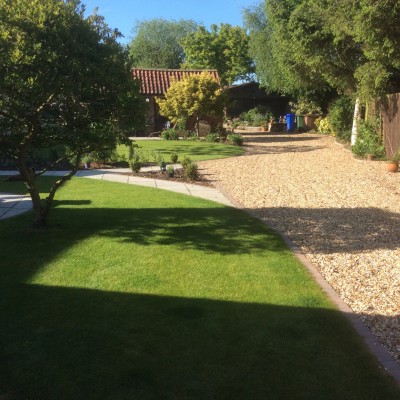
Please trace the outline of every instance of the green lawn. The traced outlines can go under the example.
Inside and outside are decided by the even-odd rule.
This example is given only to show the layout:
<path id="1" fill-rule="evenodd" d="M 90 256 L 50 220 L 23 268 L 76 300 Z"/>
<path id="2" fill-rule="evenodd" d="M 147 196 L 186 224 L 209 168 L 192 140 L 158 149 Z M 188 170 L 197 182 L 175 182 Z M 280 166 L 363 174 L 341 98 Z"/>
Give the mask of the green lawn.
<path id="1" fill-rule="evenodd" d="M 264 399 L 312 399 L 337 400 L 400 399 L 400 392 L 393 382 L 380 371 L 375 361 L 344 318 L 331 304 L 279 238 L 261 223 L 241 211 L 196 198 L 154 189 L 74 177 L 59 194 L 46 231 L 35 231 L 29 228 L 30 213 L 0 222 L 0 399 L 34 399 L 111 399 Z M 0 190 L 24 191 L 21 183 L 0 183 Z M 51 179 L 43 178 L 43 192 Z"/>
<path id="2" fill-rule="evenodd" d="M 139 150 L 148 155 L 152 162 L 152 152 L 160 152 L 164 157 L 165 161 L 169 162 L 171 153 L 177 153 L 179 156 L 179 160 L 182 160 L 184 156 L 190 157 L 193 161 L 197 161 L 231 157 L 243 154 L 244 150 L 242 147 L 235 146 L 219 143 L 184 141 L 148 140 L 143 140 L 134 142 L 139 146 Z M 118 153 L 125 155 L 127 160 L 129 155 L 128 147 L 121 144 L 118 148 Z"/>

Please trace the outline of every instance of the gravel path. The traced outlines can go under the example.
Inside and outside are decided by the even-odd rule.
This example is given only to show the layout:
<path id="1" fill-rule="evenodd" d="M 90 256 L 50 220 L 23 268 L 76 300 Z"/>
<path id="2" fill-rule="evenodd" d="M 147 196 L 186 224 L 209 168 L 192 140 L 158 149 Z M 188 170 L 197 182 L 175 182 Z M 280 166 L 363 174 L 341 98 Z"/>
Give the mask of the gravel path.
<path id="1" fill-rule="evenodd" d="M 331 137 L 312 134 L 245 134 L 246 155 L 228 159 L 205 161 L 198 163 L 203 173 L 213 180 L 254 215 L 265 220 L 292 239 L 338 293 L 396 358 L 400 361 L 400 173 L 392 174 L 385 171 L 385 162 L 357 160 Z"/>

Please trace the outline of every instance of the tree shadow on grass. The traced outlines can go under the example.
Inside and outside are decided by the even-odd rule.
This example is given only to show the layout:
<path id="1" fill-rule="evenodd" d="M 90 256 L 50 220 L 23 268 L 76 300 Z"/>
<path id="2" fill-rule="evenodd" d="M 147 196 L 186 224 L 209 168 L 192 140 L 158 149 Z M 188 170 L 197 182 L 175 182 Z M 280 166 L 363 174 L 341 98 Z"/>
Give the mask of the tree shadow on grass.
<path id="1" fill-rule="evenodd" d="M 400 393 L 392 383 L 381 375 L 375 363 L 339 312 L 333 310 L 261 304 L 238 303 L 222 301 L 109 292 L 73 288 L 51 287 L 21 284 L 2 292 L 0 314 L 2 322 L 0 332 L 0 397 L 12 400 L 27 399 L 86 399 L 272 399 L 355 399 L 397 399 Z"/>
<path id="2" fill-rule="evenodd" d="M 265 227 L 261 222 L 240 211 L 229 207 L 201 208 L 104 208 L 83 207 L 90 204 L 90 200 L 63 200 L 54 202 L 56 207 L 50 215 L 49 227 L 42 231 L 36 231 L 30 228 L 29 219 L 32 215 L 26 215 L 17 219 L 1 221 L 4 228 L 0 232 L 0 241 L 6 250 L 2 255 L 2 268 L 3 280 L 13 282 L 27 279 L 43 266 L 73 246 L 92 236 L 104 237 L 124 243 L 135 243 L 145 246 L 159 245 L 166 246 L 174 245 L 181 250 L 198 250 L 209 253 L 228 254 L 254 254 L 264 251 L 281 252 L 288 249 L 276 233 L 266 232 Z M 70 207 L 79 204 L 80 208 Z"/>

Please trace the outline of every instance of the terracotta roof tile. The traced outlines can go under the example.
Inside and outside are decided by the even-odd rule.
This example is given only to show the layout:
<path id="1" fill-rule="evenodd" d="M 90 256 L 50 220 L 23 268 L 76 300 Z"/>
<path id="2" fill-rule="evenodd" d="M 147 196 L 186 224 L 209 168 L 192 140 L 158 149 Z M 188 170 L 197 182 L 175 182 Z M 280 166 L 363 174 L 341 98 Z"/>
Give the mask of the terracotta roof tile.
<path id="1" fill-rule="evenodd" d="M 141 93 L 147 95 L 163 95 L 167 91 L 174 80 L 180 80 L 188 76 L 201 74 L 203 72 L 208 72 L 219 81 L 219 78 L 217 70 L 190 70 L 168 69 L 143 69 L 136 68 L 132 69 L 133 78 L 139 79 L 141 87 Z"/>

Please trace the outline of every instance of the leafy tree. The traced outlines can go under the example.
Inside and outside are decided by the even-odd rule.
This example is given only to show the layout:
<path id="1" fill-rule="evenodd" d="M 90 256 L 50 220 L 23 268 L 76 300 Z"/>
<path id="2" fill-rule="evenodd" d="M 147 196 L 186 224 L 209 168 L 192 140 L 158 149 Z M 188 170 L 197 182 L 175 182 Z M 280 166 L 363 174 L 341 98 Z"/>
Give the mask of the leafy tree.
<path id="1" fill-rule="evenodd" d="M 56 191 L 62 184 L 76 173 L 82 156 L 90 152 L 114 148 L 118 141 L 128 141 L 125 132 L 141 123 L 142 108 L 138 88 L 132 79 L 127 64 L 127 55 L 116 41 L 119 32 L 109 29 L 102 17 L 95 14 L 86 19 L 83 15 L 84 9 L 77 1 L 43 0 L 33 2 L 29 0 L 0 0 L 0 135 L 0 156 L 14 159 L 31 195 L 35 217 L 35 227 L 44 226 Z M 72 171 L 55 183 L 46 199 L 41 199 L 37 186 L 37 177 L 45 171 L 35 172 L 29 163 L 29 156 L 32 151 L 51 148 L 55 145 L 64 145 L 68 159 L 73 163 Z"/>
<path id="2" fill-rule="evenodd" d="M 142 68 L 160 68 L 179 69 L 185 58 L 183 49 L 180 43 L 182 39 L 197 29 L 198 25 L 195 21 L 182 19 L 177 21 L 170 21 L 163 19 L 153 19 L 151 20 L 138 22 L 134 28 L 135 36 L 132 40 L 129 46 L 129 53 L 132 66 Z"/>
<path id="3" fill-rule="evenodd" d="M 192 75 L 179 81 L 173 82 L 168 90 L 165 94 L 165 99 L 157 98 L 157 102 L 160 108 L 160 114 L 166 117 L 176 124 L 186 120 L 192 116 L 196 116 L 197 126 L 197 132 L 199 132 L 199 121 L 201 116 L 210 115 L 222 116 L 225 103 L 225 99 L 220 85 L 207 71 L 197 75 Z"/>
<path id="4" fill-rule="evenodd" d="M 220 24 L 220 26 L 212 25 L 209 32 L 203 25 L 195 32 L 188 35 L 182 42 L 183 48 L 186 55 L 186 59 L 183 68 L 196 68 L 217 69 L 223 85 L 230 84 L 239 79 L 249 79 L 249 73 L 253 73 L 253 63 L 248 53 L 248 43 L 249 39 L 245 30 L 237 26 L 232 26 L 229 24 Z"/>

